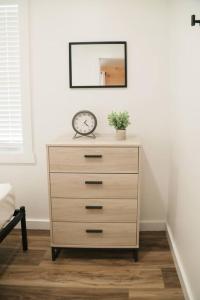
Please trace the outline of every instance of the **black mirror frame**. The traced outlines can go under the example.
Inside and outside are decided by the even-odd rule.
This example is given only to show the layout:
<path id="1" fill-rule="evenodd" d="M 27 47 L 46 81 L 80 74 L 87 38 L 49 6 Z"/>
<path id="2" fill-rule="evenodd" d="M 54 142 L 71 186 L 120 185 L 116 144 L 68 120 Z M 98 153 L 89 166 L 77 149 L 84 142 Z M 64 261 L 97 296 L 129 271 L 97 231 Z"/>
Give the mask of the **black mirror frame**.
<path id="1" fill-rule="evenodd" d="M 70 42 L 69 45 L 69 84 L 70 88 L 126 88 L 127 86 L 127 42 L 125 41 L 104 41 L 102 42 Z M 124 45 L 124 49 L 125 65 L 125 81 L 124 85 L 114 85 L 104 86 L 100 85 L 92 86 L 89 85 L 85 86 L 76 86 L 72 84 L 72 62 L 71 58 L 72 52 L 72 46 L 75 45 L 84 45 L 87 44 L 120 44 Z"/>

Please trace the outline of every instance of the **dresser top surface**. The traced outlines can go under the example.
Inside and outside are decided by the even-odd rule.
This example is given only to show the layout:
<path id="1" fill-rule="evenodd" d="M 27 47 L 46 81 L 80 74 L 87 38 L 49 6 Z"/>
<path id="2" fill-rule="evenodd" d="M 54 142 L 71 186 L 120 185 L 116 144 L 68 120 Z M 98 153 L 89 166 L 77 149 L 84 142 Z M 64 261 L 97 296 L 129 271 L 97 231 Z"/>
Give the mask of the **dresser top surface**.
<path id="1" fill-rule="evenodd" d="M 103 134 L 105 135 L 97 135 L 96 138 L 86 137 L 73 138 L 71 135 L 65 135 L 60 137 L 52 142 L 47 144 L 47 146 L 61 146 L 88 147 L 96 147 L 100 146 L 109 147 L 139 147 L 140 143 L 138 137 L 136 136 L 127 135 L 127 136 L 126 140 L 120 140 L 122 141 L 116 140 L 114 133 L 113 135 Z"/>

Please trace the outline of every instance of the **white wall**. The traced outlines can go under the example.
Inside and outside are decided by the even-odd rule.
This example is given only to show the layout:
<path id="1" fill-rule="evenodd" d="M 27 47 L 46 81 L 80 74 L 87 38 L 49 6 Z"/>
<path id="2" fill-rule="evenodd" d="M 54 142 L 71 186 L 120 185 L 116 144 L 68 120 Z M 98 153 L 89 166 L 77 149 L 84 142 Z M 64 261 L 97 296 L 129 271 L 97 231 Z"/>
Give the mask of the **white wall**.
<path id="1" fill-rule="evenodd" d="M 199 215 L 200 209 L 200 29 L 199 24 L 192 28 L 190 25 L 190 18 L 192 14 L 196 14 L 197 18 L 200 18 L 200 2 L 197 0 L 178 0 L 172 1 L 171 14 L 171 71 L 170 76 L 171 80 L 172 104 L 171 109 L 173 118 L 171 119 L 172 123 L 172 149 L 171 163 L 170 186 L 168 218 L 168 223 L 177 252 L 186 281 L 189 293 L 193 292 L 193 299 L 200 300 L 200 287 L 199 283 L 200 273 L 200 219 Z"/>
<path id="2" fill-rule="evenodd" d="M 0 181 L 10 181 L 15 187 L 18 205 L 24 204 L 27 208 L 28 218 L 33 220 L 48 219 L 47 177 L 45 143 L 66 132 L 72 134 L 71 121 L 73 114 L 82 109 L 89 109 L 97 115 L 98 121 L 98 132 L 115 134 L 113 130 L 107 124 L 106 115 L 113 110 L 128 110 L 131 116 L 132 124 L 128 129 L 128 133 L 140 135 L 144 150 L 144 172 L 142 186 L 141 220 L 156 221 L 165 219 L 165 207 L 168 199 L 169 139 L 168 129 L 169 109 L 167 74 L 168 65 L 167 54 L 168 11 L 167 0 L 100 0 L 30 0 L 30 44 L 33 132 L 34 148 L 37 160 L 36 164 L 32 165 L 0 166 Z M 99 41 L 127 40 L 128 54 L 128 88 L 120 89 L 69 89 L 68 76 L 68 42 L 83 41 Z"/>

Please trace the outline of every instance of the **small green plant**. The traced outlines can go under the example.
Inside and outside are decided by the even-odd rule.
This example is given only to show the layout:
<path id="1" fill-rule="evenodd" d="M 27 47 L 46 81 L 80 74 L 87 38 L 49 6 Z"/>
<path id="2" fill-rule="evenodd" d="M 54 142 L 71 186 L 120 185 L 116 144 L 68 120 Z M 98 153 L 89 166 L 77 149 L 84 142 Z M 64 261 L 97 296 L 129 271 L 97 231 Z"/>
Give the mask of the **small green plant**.
<path id="1" fill-rule="evenodd" d="M 130 123 L 129 119 L 129 115 L 127 111 L 123 111 L 125 112 L 118 112 L 120 113 L 114 112 L 113 112 L 108 115 L 108 119 L 109 125 L 114 127 L 115 129 L 120 130 L 125 130 Z"/>

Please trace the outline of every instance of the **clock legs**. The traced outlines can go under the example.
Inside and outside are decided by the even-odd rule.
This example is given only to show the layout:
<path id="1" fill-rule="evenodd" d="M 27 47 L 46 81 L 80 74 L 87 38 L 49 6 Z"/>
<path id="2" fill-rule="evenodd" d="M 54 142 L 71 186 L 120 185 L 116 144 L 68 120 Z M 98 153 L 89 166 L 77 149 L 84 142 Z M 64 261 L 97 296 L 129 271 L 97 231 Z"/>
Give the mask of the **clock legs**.
<path id="1" fill-rule="evenodd" d="M 73 139 L 79 138 L 85 136 L 83 137 L 96 138 L 95 134 L 91 133 L 90 135 L 78 135 L 76 132 L 75 135 L 74 134 Z"/>

